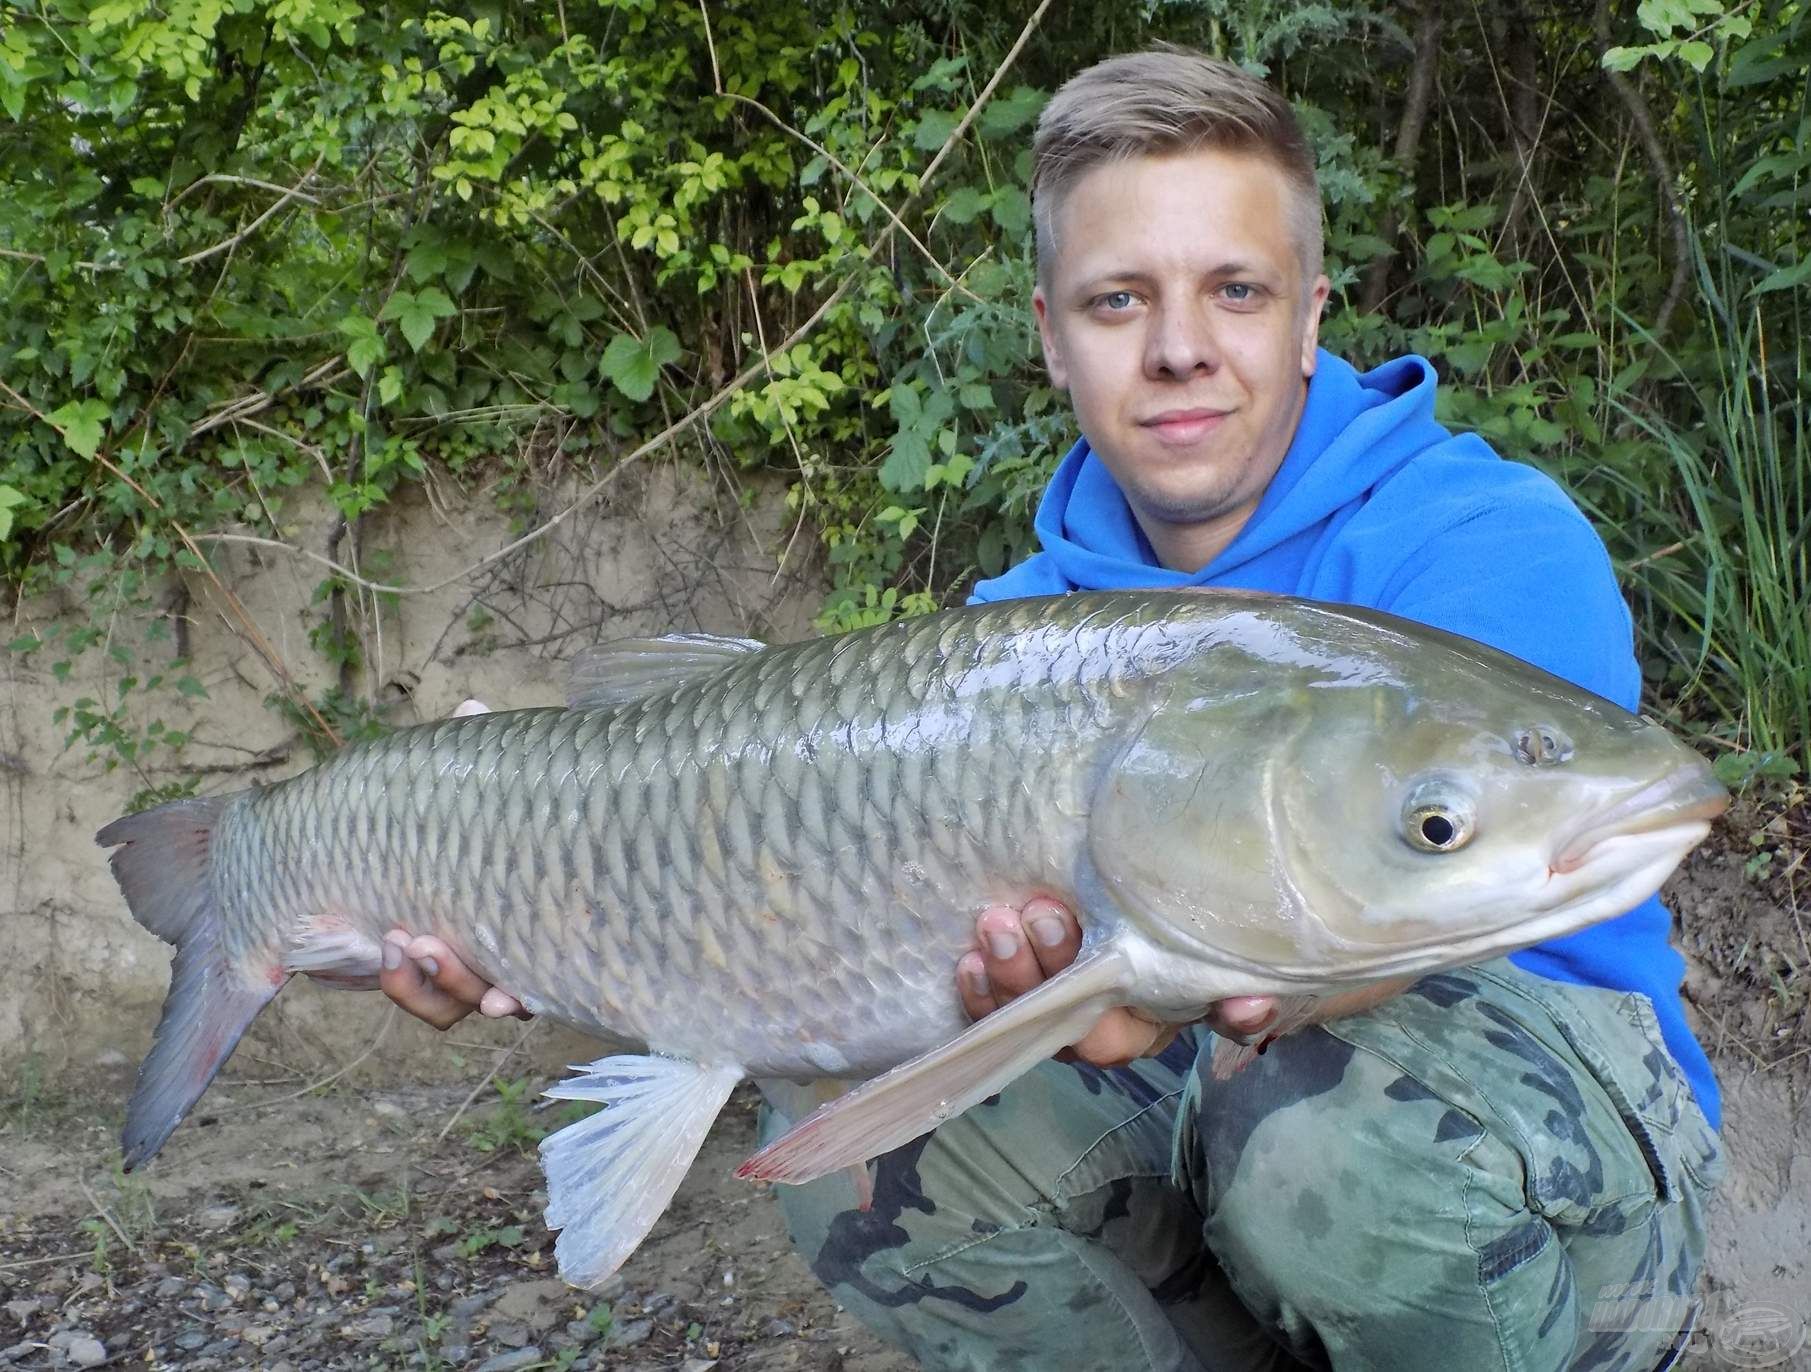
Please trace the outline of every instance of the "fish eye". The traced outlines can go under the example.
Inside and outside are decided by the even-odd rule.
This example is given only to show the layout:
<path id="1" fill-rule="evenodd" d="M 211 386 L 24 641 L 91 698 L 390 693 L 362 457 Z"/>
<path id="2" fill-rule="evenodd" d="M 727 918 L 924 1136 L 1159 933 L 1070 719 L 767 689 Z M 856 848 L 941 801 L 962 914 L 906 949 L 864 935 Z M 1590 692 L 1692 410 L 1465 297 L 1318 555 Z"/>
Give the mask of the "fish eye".
<path id="1" fill-rule="evenodd" d="M 1412 848 L 1429 853 L 1448 853 L 1463 847 L 1472 839 L 1475 828 L 1475 811 L 1469 799 L 1443 780 L 1422 783 L 1412 789 L 1404 805 L 1402 820 L 1402 837 Z"/>
<path id="2" fill-rule="evenodd" d="M 1532 726 L 1518 731 L 1513 739 L 1513 752 L 1518 762 L 1532 766 L 1551 766 L 1566 762 L 1573 756 L 1573 745 L 1565 735 L 1551 726 Z"/>

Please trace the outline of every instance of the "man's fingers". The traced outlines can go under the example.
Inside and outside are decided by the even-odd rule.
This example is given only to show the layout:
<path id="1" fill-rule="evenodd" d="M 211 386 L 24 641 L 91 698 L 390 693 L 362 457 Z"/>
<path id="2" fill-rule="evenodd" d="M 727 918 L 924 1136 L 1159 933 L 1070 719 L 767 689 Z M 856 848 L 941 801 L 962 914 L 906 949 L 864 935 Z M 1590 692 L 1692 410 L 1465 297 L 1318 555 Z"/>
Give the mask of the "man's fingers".
<path id="1" fill-rule="evenodd" d="M 490 984 L 468 969 L 444 941 L 430 935 L 422 935 L 411 938 L 404 950 L 406 956 L 414 961 L 440 991 L 469 1007 L 478 1008 Z"/>
<path id="2" fill-rule="evenodd" d="M 1278 1007 L 1274 998 L 1257 996 L 1228 997 L 1209 1008 L 1207 1019 L 1210 1027 L 1221 1036 L 1237 1039 L 1250 1039 L 1269 1026 L 1276 1017 Z"/>
<path id="3" fill-rule="evenodd" d="M 1081 946 L 1082 933 L 1079 924 L 1067 908 L 1056 901 L 1040 897 L 1028 902 L 1022 912 L 1020 921 L 1032 953 L 1046 978 L 1057 974 L 1073 962 Z"/>
<path id="4" fill-rule="evenodd" d="M 433 983 L 419 964 L 405 955 L 403 939 L 393 934 L 385 939 L 382 965 L 379 975 L 379 986 L 389 998 L 406 1011 L 439 1029 L 446 1029 L 470 1013 L 471 1006 L 448 995 Z"/>
<path id="5" fill-rule="evenodd" d="M 992 907 L 981 914 L 977 921 L 978 944 L 986 975 L 997 1003 L 1002 1004 L 1034 988 L 1047 978 L 1032 949 L 1018 911 L 1007 907 Z"/>
<path id="6" fill-rule="evenodd" d="M 479 1003 L 480 1013 L 489 1018 L 513 1017 L 526 1020 L 534 1018 L 516 998 L 496 987 L 492 986 L 485 991 Z"/>
<path id="7" fill-rule="evenodd" d="M 999 1007 L 986 972 L 984 961 L 979 953 L 971 951 L 960 958 L 957 965 L 957 981 L 959 996 L 965 1012 L 971 1020 L 979 1020 Z"/>
<path id="8" fill-rule="evenodd" d="M 1097 1067 L 1106 1068 L 1124 1066 L 1138 1059 L 1160 1053 L 1176 1036 L 1180 1027 L 1152 1022 L 1122 1007 L 1105 1012 L 1087 1034 L 1070 1047 L 1074 1057 Z"/>

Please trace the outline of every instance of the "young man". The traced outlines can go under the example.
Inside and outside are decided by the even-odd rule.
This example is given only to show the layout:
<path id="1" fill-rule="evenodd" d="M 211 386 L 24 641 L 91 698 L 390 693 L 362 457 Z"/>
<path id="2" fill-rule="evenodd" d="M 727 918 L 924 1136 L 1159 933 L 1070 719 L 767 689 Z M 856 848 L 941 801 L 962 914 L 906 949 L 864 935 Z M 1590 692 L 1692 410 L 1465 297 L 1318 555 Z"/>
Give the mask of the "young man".
<path id="1" fill-rule="evenodd" d="M 1667 912 L 1653 900 L 1619 920 L 1486 966 L 1430 977 L 1394 998 L 1283 1038 L 1230 1082 L 1212 1080 L 1205 1031 L 1172 1036 L 1125 1011 L 1109 1012 L 1071 1054 L 874 1164 L 874 1204 L 863 1212 L 843 1175 L 779 1192 L 797 1247 L 839 1301 L 930 1369 L 1651 1368 L 1661 1365 L 1685 1318 L 1703 1247 L 1703 1204 L 1720 1171 L 1714 1078 L 1682 1018 Z M 1085 588 L 1203 585 L 1249 588 L 1373 606 L 1494 644 L 1633 709 L 1639 686 L 1627 614 L 1601 543 L 1569 500 L 1546 478 L 1434 423 L 1434 375 L 1423 360 L 1403 357 L 1363 376 L 1316 347 L 1325 296 L 1314 160 L 1284 99 L 1233 67 L 1175 50 L 1114 58 L 1076 76 L 1048 105 L 1036 134 L 1037 316 L 1052 380 L 1070 392 L 1082 438 L 1060 467 L 1036 519 L 1043 552 L 975 592 L 980 601 Z M 1073 960 L 1080 933 L 1069 911 L 1037 902 L 984 912 L 957 981 L 971 1015 L 985 1014 Z M 385 988 L 429 1019 L 461 1012 L 485 990 L 431 943 L 399 946 Z M 1220 1005 L 1209 1025 L 1260 1031 L 1275 1007 L 1250 999 Z M 439 953 L 432 987 L 401 954 Z"/>

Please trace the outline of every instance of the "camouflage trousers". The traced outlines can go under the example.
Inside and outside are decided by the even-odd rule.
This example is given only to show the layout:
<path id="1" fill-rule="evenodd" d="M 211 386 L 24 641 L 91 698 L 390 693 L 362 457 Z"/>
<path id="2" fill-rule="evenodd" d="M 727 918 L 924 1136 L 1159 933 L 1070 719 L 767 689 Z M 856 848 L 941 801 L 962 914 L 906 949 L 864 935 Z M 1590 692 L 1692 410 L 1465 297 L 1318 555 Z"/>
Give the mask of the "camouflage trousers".
<path id="1" fill-rule="evenodd" d="M 1130 1372 L 1134 1369 L 1578 1369 L 1651 1369 L 1662 1365 L 1687 1313 L 1702 1255 L 1706 1201 L 1723 1168 L 1717 1140 L 1666 1049 L 1646 998 L 1540 979 L 1501 961 L 1429 977 L 1381 1007 L 1285 1038 L 1228 1082 L 1211 1078 L 1208 1033 L 1124 1070 L 1047 1062 L 984 1104 L 875 1162 L 873 1206 L 861 1212 L 846 1174 L 777 1190 L 795 1245 L 835 1299 L 930 1369 Z M 764 1141 L 786 1123 L 764 1111 Z"/>

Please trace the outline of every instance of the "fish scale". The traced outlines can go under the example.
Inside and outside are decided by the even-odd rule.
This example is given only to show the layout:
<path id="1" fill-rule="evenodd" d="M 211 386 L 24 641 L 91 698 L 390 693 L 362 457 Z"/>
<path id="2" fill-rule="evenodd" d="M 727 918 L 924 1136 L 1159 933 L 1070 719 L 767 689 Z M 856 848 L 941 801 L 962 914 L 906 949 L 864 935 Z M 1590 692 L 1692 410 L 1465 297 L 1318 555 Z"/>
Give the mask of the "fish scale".
<path id="1" fill-rule="evenodd" d="M 1632 907 L 1655 889 L 1724 799 L 1704 763 L 1661 730 L 1497 652 L 1377 613 L 1239 593 L 1111 592 L 965 609 L 780 648 L 688 635 L 607 645 L 575 665 L 573 706 L 450 719 L 351 746 L 297 778 L 237 795 L 176 802 L 115 821 L 99 834 L 135 918 L 177 948 L 165 1012 L 127 1112 L 125 1164 L 155 1155 L 262 1007 L 297 970 L 342 987 L 376 984 L 384 932 L 395 926 L 441 937 L 466 964 L 540 1013 L 642 1051 L 599 1059 L 549 1093 L 609 1106 L 542 1143 L 561 1272 L 580 1285 L 607 1278 L 658 1216 L 737 1080 L 865 1080 L 744 1163 L 742 1176 L 796 1182 L 875 1156 L 974 1104 L 1123 1004 L 1159 1021 L 1187 1021 L 1227 994 L 1280 995 L 1288 1025 L 1358 1005 L 1358 993 L 1560 935 Z M 1043 893 L 1076 909 L 1086 934 L 1074 964 L 967 1028 L 951 975 L 981 908 Z M 1405 827 L 1432 804 L 1443 814 L 1478 840 L 1436 857 Z M 1567 739 L 1566 765 L 1522 766 L 1511 741 L 1533 727 Z M 1222 1043 L 1216 1072 L 1254 1050 Z"/>

